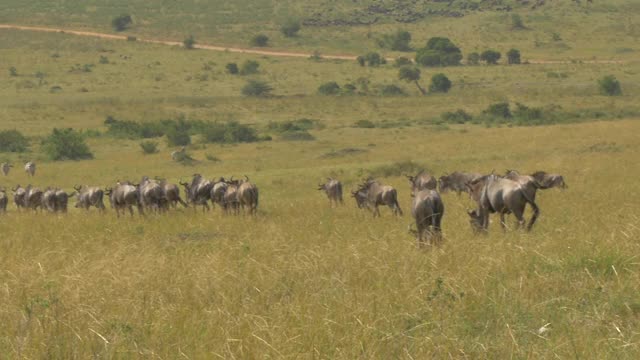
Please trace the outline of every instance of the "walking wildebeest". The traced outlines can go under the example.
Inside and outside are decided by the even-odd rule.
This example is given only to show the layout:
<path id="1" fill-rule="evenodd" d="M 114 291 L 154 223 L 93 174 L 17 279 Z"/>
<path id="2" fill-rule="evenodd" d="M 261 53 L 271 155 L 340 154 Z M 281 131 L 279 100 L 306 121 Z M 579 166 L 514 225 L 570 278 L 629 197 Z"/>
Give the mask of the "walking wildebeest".
<path id="1" fill-rule="evenodd" d="M 423 170 L 415 176 L 405 175 L 409 181 L 411 189 L 411 196 L 413 197 L 416 192 L 426 189 L 433 190 L 437 188 L 437 179 Z"/>
<path id="2" fill-rule="evenodd" d="M 180 182 L 180 184 L 184 186 L 187 197 L 189 203 L 194 203 L 194 210 L 198 204 L 203 206 L 203 213 L 205 210 L 210 210 L 208 203 L 210 199 L 211 194 L 211 190 L 213 187 L 213 183 L 210 181 L 204 178 L 199 174 L 194 174 L 191 183 L 186 183 Z"/>
<path id="3" fill-rule="evenodd" d="M 3 186 L 1 189 L 0 187 L 0 212 L 6 212 L 6 210 L 8 202 L 8 198 L 6 194 L 6 190 Z"/>
<path id="4" fill-rule="evenodd" d="M 56 210 L 56 190 L 49 187 L 45 189 L 45 190 L 42 197 L 42 207 L 46 210 L 50 212 L 55 212 Z"/>
<path id="5" fill-rule="evenodd" d="M 103 211 L 107 210 L 106 209 L 103 202 L 104 191 L 98 187 L 79 186 L 77 184 L 74 188 L 77 194 L 75 208 L 82 208 L 88 211 L 91 206 L 93 206 Z"/>
<path id="6" fill-rule="evenodd" d="M 457 172 L 457 171 L 450 174 L 445 174 L 439 178 L 439 190 L 442 194 L 448 191 L 455 191 L 459 196 L 461 192 L 469 192 L 466 184 L 483 175 L 478 173 L 473 173 Z"/>
<path id="7" fill-rule="evenodd" d="M 213 205 L 217 204 L 224 209 L 224 197 L 227 189 L 229 185 L 224 178 L 225 177 L 220 177 L 217 181 L 213 183 L 210 194 L 210 198 Z"/>
<path id="8" fill-rule="evenodd" d="M 26 163 L 24 168 L 26 173 L 31 176 L 35 176 L 36 169 L 36 165 L 34 162 L 30 161 Z"/>
<path id="9" fill-rule="evenodd" d="M 121 210 L 124 214 L 127 208 L 133 217 L 133 206 L 137 207 L 139 215 L 144 215 L 144 213 L 141 201 L 138 187 L 128 182 L 123 182 L 117 181 L 115 188 L 107 188 L 105 192 L 109 197 L 111 207 L 115 209 L 118 218 Z"/>
<path id="10" fill-rule="evenodd" d="M 240 183 L 238 180 L 233 180 L 232 176 L 230 180 L 226 181 L 227 185 L 225 189 L 225 193 L 223 197 L 223 209 L 227 214 L 231 210 L 235 214 L 239 213 L 240 206 L 237 194 Z"/>
<path id="11" fill-rule="evenodd" d="M 250 215 L 256 215 L 259 202 L 259 193 L 258 189 L 256 185 L 250 182 L 248 176 L 245 175 L 245 180 L 241 180 L 238 188 L 237 193 L 238 203 L 244 212 L 246 206 Z"/>
<path id="12" fill-rule="evenodd" d="M 165 198 L 166 198 L 167 206 L 170 206 L 175 209 L 178 203 L 182 204 L 185 208 L 189 206 L 182 200 L 180 196 L 180 190 L 178 186 L 174 184 L 167 182 L 166 179 L 160 179 L 156 178 L 159 182 L 159 184 L 163 190 Z"/>
<path id="13" fill-rule="evenodd" d="M 31 209 L 36 210 L 39 208 L 42 209 L 42 203 L 43 191 L 36 187 L 33 187 L 29 184 L 25 189 L 24 206 Z"/>
<path id="14" fill-rule="evenodd" d="M 444 213 L 445 208 L 440 196 L 435 190 L 430 190 L 426 189 L 417 192 L 413 198 L 411 211 L 415 220 L 416 228 L 416 235 L 418 246 L 421 247 L 426 243 L 438 243 L 441 239 L 441 223 Z"/>
<path id="15" fill-rule="evenodd" d="M 506 227 L 504 215 L 512 212 L 518 221 L 518 227 L 524 226 L 524 212 L 526 204 L 529 203 L 533 210 L 533 214 L 526 228 L 529 232 L 539 215 L 540 211 L 534 200 L 528 194 L 522 183 L 490 174 L 474 180 L 468 184 L 472 198 L 478 203 L 478 210 L 469 211 L 472 227 L 477 231 L 488 231 L 489 217 L 490 213 L 499 213 L 501 225 L 504 231 Z"/>
<path id="16" fill-rule="evenodd" d="M 566 184 L 562 175 L 556 174 L 550 174 L 543 171 L 537 171 L 530 175 L 541 185 L 541 189 L 548 189 L 556 187 L 563 189 L 569 188 Z"/>
<path id="17" fill-rule="evenodd" d="M 19 211 L 22 208 L 26 207 L 25 203 L 26 189 L 22 187 L 18 184 L 15 188 L 11 188 L 14 195 L 14 202 Z"/>
<path id="18" fill-rule="evenodd" d="M 55 198 L 56 198 L 55 203 L 55 211 L 57 212 L 61 212 L 65 213 L 67 212 L 68 204 L 68 199 L 74 196 L 76 194 L 74 193 L 69 194 L 65 191 L 60 189 L 56 189 Z"/>
<path id="19" fill-rule="evenodd" d="M 323 190 L 326 194 L 329 200 L 330 206 L 333 206 L 334 202 L 337 206 L 338 203 L 343 204 L 343 197 L 342 186 L 341 182 L 335 179 L 328 177 L 326 183 L 318 185 L 318 190 Z"/>
<path id="20" fill-rule="evenodd" d="M 11 167 L 14 167 L 9 163 L 5 163 L 7 162 L 0 164 L 0 168 L 4 176 L 8 176 L 8 175 L 10 171 Z"/>
<path id="21" fill-rule="evenodd" d="M 142 207 L 153 210 L 155 212 L 160 212 L 165 211 L 168 205 L 166 196 L 163 188 L 157 181 L 149 179 L 147 176 L 144 176 L 141 181 L 138 187 L 139 193 L 140 202 Z"/>
<path id="22" fill-rule="evenodd" d="M 394 215 L 398 215 L 402 216 L 403 214 L 398 202 L 396 189 L 391 186 L 381 184 L 377 181 L 372 179 L 367 179 L 359 188 L 356 192 L 356 194 L 366 194 L 364 205 L 372 211 L 374 217 L 380 216 L 379 206 L 384 205 L 389 206 L 392 210 Z M 360 196 L 355 195 L 357 202 L 359 197 Z"/>

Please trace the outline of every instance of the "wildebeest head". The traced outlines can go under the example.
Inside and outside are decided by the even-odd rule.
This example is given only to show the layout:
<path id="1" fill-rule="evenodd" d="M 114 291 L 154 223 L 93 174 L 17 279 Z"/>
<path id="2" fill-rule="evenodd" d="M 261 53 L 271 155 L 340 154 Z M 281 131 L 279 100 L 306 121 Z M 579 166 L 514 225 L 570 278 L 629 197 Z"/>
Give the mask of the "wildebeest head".
<path id="1" fill-rule="evenodd" d="M 540 185 L 541 189 L 547 189 L 555 187 L 560 187 L 558 188 L 564 189 L 568 188 L 567 184 L 566 184 L 562 175 L 556 174 L 550 174 L 543 171 L 537 171 L 531 175 Z"/>
<path id="2" fill-rule="evenodd" d="M 366 202 L 368 193 L 366 189 L 364 188 L 359 188 L 358 190 L 354 191 L 351 192 L 352 196 L 356 201 L 357 206 L 358 208 L 362 208 L 366 207 Z"/>
<path id="3" fill-rule="evenodd" d="M 471 226 L 474 233 L 479 233 L 483 231 L 484 230 L 482 224 L 482 217 L 479 212 L 478 210 L 468 210 L 467 212 L 470 218 L 469 222 Z"/>

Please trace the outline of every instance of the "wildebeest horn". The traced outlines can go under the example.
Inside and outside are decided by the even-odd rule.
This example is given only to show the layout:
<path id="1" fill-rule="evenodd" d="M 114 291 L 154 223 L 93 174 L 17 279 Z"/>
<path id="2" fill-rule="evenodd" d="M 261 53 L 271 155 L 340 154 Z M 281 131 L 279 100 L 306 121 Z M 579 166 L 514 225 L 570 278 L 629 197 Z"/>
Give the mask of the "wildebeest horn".
<path id="1" fill-rule="evenodd" d="M 244 177 L 245 177 L 247 182 L 249 182 L 249 179 L 247 175 L 245 173 Z"/>
<path id="2" fill-rule="evenodd" d="M 79 185 L 74 185 L 73 188 L 77 191 L 79 192 L 81 188 Z"/>
<path id="3" fill-rule="evenodd" d="M 12 188 L 10 189 L 14 192 L 17 191 L 18 187 L 20 187 L 20 185 L 18 185 L 14 188 Z"/>
<path id="4" fill-rule="evenodd" d="M 231 176 L 229 182 L 233 182 L 233 177 L 235 176 Z"/>

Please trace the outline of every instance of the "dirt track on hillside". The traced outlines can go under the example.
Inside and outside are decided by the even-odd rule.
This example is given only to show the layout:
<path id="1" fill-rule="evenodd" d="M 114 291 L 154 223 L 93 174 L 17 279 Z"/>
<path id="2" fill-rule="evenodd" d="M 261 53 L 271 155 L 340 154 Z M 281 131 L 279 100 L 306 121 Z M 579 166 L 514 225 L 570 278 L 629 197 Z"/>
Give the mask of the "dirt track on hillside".
<path id="1" fill-rule="evenodd" d="M 73 35 L 91 37 L 115 40 L 127 40 L 127 35 L 118 35 L 86 31 L 71 30 L 58 28 L 27 26 L 4 24 L 0 24 L 0 29 L 18 30 L 44 32 L 69 34 Z M 307 58 L 313 55 L 309 53 L 282 51 L 274 51 L 258 49 L 230 47 L 204 44 L 196 44 L 194 47 L 198 49 L 229 52 L 281 57 L 292 57 Z M 622 64 L 626 62 L 619 60 L 544 60 L 529 59 L 527 63 L 534 64 L 568 64 L 573 63 L 596 64 Z M 137 38 L 138 42 L 158 44 L 173 46 L 183 46 L 182 42 L 177 41 Z M 349 55 L 331 55 L 321 54 L 322 59 L 349 60 L 355 60 L 357 56 Z M 393 60 L 392 58 L 387 60 Z"/>

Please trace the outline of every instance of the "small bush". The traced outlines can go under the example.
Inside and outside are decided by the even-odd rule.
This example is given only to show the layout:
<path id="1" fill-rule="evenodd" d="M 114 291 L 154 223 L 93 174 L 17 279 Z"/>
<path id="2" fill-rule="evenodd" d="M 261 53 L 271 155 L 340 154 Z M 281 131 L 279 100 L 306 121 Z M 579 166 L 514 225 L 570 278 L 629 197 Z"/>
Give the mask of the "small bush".
<path id="1" fill-rule="evenodd" d="M 402 96 L 406 95 L 406 92 L 402 88 L 392 84 L 391 85 L 387 85 L 383 86 L 380 90 L 381 95 L 386 96 Z"/>
<path id="2" fill-rule="evenodd" d="M 366 59 L 365 57 L 361 55 L 356 58 L 356 62 L 357 61 L 359 65 L 364 67 L 366 64 Z"/>
<path id="3" fill-rule="evenodd" d="M 139 144 L 144 154 L 154 154 L 158 152 L 158 142 L 154 141 L 143 141 L 139 143 Z"/>
<path id="4" fill-rule="evenodd" d="M 521 62 L 521 58 L 519 50 L 512 48 L 507 52 L 507 56 L 508 64 L 520 64 Z"/>
<path id="5" fill-rule="evenodd" d="M 395 60 L 394 65 L 396 67 L 401 67 L 412 64 L 412 61 L 409 59 L 405 57 L 400 57 Z"/>
<path id="6" fill-rule="evenodd" d="M 478 65 L 480 61 L 480 55 L 476 52 L 471 52 L 467 57 L 467 64 L 470 65 Z"/>
<path id="7" fill-rule="evenodd" d="M 4 131 L 0 131 L 0 152 L 23 152 L 27 151 L 29 144 L 28 140 L 23 134 L 16 130 L 6 130 Z"/>
<path id="8" fill-rule="evenodd" d="M 179 119 L 171 124 L 166 131 L 167 142 L 169 146 L 173 147 L 176 146 L 185 146 L 191 144 L 191 140 L 189 132 L 191 126 L 183 119 Z"/>
<path id="9" fill-rule="evenodd" d="M 263 34 L 258 34 L 253 37 L 250 42 L 250 45 L 256 47 L 264 47 L 268 45 L 269 38 L 265 35 Z"/>
<path id="10" fill-rule="evenodd" d="M 324 125 L 318 120 L 313 119 L 301 118 L 293 121 L 269 122 L 266 128 L 270 131 L 273 131 L 279 133 L 294 131 L 303 131 L 315 129 L 323 129 Z"/>
<path id="11" fill-rule="evenodd" d="M 450 39 L 442 37 L 431 37 L 428 41 L 425 47 L 418 50 L 416 54 L 416 63 L 426 66 L 448 66 L 459 65 L 462 59 L 462 55 L 461 51 Z"/>
<path id="12" fill-rule="evenodd" d="M 194 49 L 196 44 L 196 42 L 193 36 L 191 34 L 190 36 L 183 40 L 183 44 L 184 48 L 189 49 Z"/>
<path id="13" fill-rule="evenodd" d="M 137 41 L 137 37 L 133 36 L 127 36 L 127 41 L 133 42 Z"/>
<path id="14" fill-rule="evenodd" d="M 320 156 L 320 158 L 334 158 L 360 154 L 367 152 L 369 151 L 365 149 L 353 148 L 342 148 L 344 149 L 330 151 Z"/>
<path id="15" fill-rule="evenodd" d="M 501 56 L 500 52 L 493 50 L 489 49 L 491 50 L 486 50 L 480 55 L 480 59 L 484 61 L 488 64 L 495 65 L 501 57 Z"/>
<path id="16" fill-rule="evenodd" d="M 113 19 L 111 23 L 114 30 L 120 32 L 125 30 L 132 24 L 132 20 L 131 16 L 127 14 L 123 14 Z"/>
<path id="17" fill-rule="evenodd" d="M 235 121 L 230 121 L 226 123 L 212 122 L 204 124 L 202 129 L 203 141 L 210 143 L 230 143 L 253 142 L 258 141 L 258 137 L 255 130 L 247 125 L 241 124 Z"/>
<path id="18" fill-rule="evenodd" d="M 219 158 L 211 154 L 205 154 L 205 158 L 209 161 L 217 163 L 218 162 L 223 162 Z"/>
<path id="19" fill-rule="evenodd" d="M 240 74 L 243 75 L 250 75 L 258 73 L 258 70 L 260 65 L 257 61 L 251 60 L 246 60 L 242 65 L 240 70 Z"/>
<path id="20" fill-rule="evenodd" d="M 362 120 L 358 120 L 358 121 L 354 123 L 353 127 L 358 128 L 374 128 L 377 126 L 373 122 L 369 120 L 364 119 Z"/>
<path id="21" fill-rule="evenodd" d="M 58 129 L 54 128 L 51 134 L 43 140 L 42 147 L 43 151 L 50 159 L 55 161 L 66 160 L 80 160 L 93 158 L 93 155 L 84 140 L 84 137 L 79 133 L 70 128 L 64 129 Z"/>
<path id="22" fill-rule="evenodd" d="M 332 81 L 333 82 L 328 82 L 323 84 L 318 87 L 318 93 L 322 95 L 338 95 L 340 92 L 340 87 L 336 82 Z"/>
<path id="23" fill-rule="evenodd" d="M 500 103 L 495 103 L 490 105 L 487 109 L 483 111 L 483 114 L 494 117 L 505 119 L 512 118 L 512 114 L 510 110 L 509 103 L 507 102 L 502 102 Z"/>
<path id="24" fill-rule="evenodd" d="M 9 68 L 9 75 L 12 77 L 17 77 L 18 75 L 17 69 L 13 66 Z"/>
<path id="25" fill-rule="evenodd" d="M 375 52 L 370 52 L 363 56 L 364 62 L 366 64 L 372 67 L 376 67 L 386 63 L 386 61 L 379 53 Z"/>
<path id="26" fill-rule="evenodd" d="M 622 92 L 620 83 L 615 76 L 611 75 L 607 75 L 597 81 L 598 83 L 601 94 L 609 96 L 618 96 L 622 95 Z"/>
<path id="27" fill-rule="evenodd" d="M 100 56 L 99 63 L 102 64 L 109 64 L 109 61 L 107 57 L 105 56 Z"/>
<path id="28" fill-rule="evenodd" d="M 522 122 L 528 123 L 540 120 L 543 118 L 543 108 L 529 107 L 524 105 L 520 103 L 516 103 L 516 108 L 513 112 L 513 116 Z"/>
<path id="29" fill-rule="evenodd" d="M 408 31 L 399 30 L 392 34 L 383 35 L 377 42 L 380 47 L 390 49 L 394 51 L 412 51 L 410 44 L 411 40 L 411 35 Z"/>
<path id="30" fill-rule="evenodd" d="M 435 74 L 431 79 L 431 83 L 429 87 L 429 91 L 432 92 L 436 92 L 445 93 L 449 91 L 452 85 L 451 81 L 444 74 L 440 73 L 439 74 Z"/>
<path id="31" fill-rule="evenodd" d="M 316 140 L 314 139 L 316 138 L 307 131 L 303 130 L 301 131 L 289 131 L 285 132 L 280 135 L 280 138 L 285 141 L 309 141 Z"/>
<path id="32" fill-rule="evenodd" d="M 268 83 L 262 81 L 254 80 L 249 80 L 246 85 L 242 89 L 242 94 L 246 96 L 257 97 L 266 97 L 270 95 L 273 89 Z"/>
<path id="33" fill-rule="evenodd" d="M 517 30 L 521 30 L 526 28 L 520 15 L 518 14 L 512 14 L 511 17 L 511 25 L 512 29 Z"/>
<path id="34" fill-rule="evenodd" d="M 463 124 L 469 122 L 473 119 L 472 115 L 468 114 L 468 113 L 461 109 L 459 109 L 454 112 L 446 112 L 441 114 L 441 119 L 446 122 L 450 123 L 459 124 Z"/>
<path id="35" fill-rule="evenodd" d="M 287 37 L 296 37 L 301 28 L 300 22 L 297 20 L 293 19 L 289 19 L 286 23 L 281 26 L 281 33 Z"/>
<path id="36" fill-rule="evenodd" d="M 237 74 L 239 73 L 239 69 L 236 63 L 228 63 L 225 67 L 228 73 L 231 74 Z"/>
<path id="37" fill-rule="evenodd" d="M 424 167 L 410 160 L 406 161 L 402 161 L 393 163 L 388 165 L 384 165 L 373 168 L 368 171 L 369 175 L 373 177 L 381 177 L 400 176 L 404 174 L 414 174 L 424 169 Z"/>

